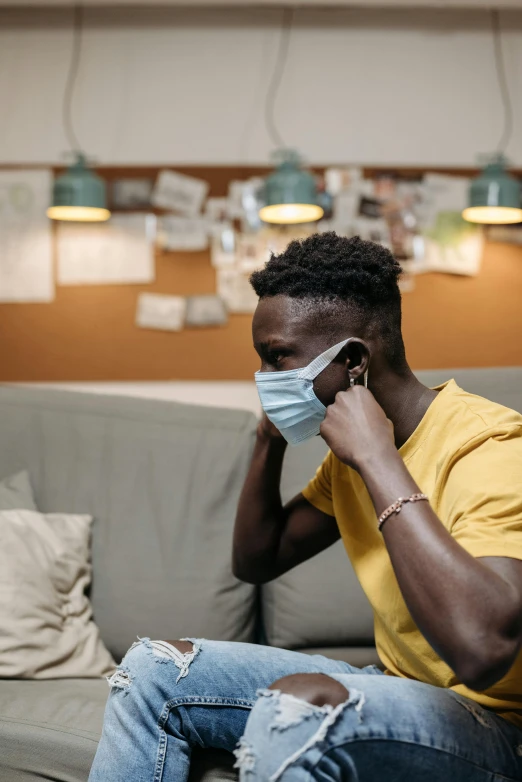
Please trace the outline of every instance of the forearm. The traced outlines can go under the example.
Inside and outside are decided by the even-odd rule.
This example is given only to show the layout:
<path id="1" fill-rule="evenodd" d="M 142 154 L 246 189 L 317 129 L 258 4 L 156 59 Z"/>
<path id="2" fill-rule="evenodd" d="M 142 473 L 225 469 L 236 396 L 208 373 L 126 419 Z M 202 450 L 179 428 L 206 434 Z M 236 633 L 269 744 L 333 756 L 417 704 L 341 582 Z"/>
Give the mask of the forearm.
<path id="1" fill-rule="evenodd" d="M 382 532 L 401 591 L 414 621 L 432 646 L 464 682 L 477 687 L 492 684 L 488 679 L 498 679 L 504 672 L 501 667 L 516 651 L 516 639 L 512 630 L 516 622 L 517 598 L 510 586 L 497 574 L 467 552 L 453 539 L 426 501 L 404 505 L 399 515 L 393 514 L 384 524 Z M 407 497 L 420 491 L 396 450 L 391 448 L 366 461 L 359 469 L 372 499 L 377 517 L 399 497 Z"/>
<path id="2" fill-rule="evenodd" d="M 239 501 L 234 531 L 233 546 L 233 568 L 236 575 L 247 580 L 246 574 L 257 573 L 264 578 L 270 568 L 275 562 L 284 525 L 284 514 L 279 487 L 286 445 L 286 441 L 281 438 L 275 438 L 263 433 L 258 433 L 250 466 Z"/>

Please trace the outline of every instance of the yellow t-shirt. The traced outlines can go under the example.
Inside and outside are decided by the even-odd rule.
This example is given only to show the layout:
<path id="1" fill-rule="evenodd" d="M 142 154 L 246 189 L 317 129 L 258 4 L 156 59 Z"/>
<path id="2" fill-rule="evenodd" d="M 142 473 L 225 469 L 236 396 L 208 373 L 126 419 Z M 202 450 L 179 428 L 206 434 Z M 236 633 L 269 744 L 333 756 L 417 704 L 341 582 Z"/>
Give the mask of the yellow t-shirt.
<path id="1" fill-rule="evenodd" d="M 422 491 L 428 495 L 431 506 L 452 537 L 474 557 L 507 557 L 522 559 L 522 416 L 514 411 L 462 390 L 452 380 L 436 388 L 439 392 L 415 431 L 399 451 L 410 473 Z M 373 609 L 377 651 L 388 673 L 448 688 L 500 713 L 507 719 L 522 727 L 522 712 L 514 715 L 513 710 L 522 710 L 522 651 L 507 676 L 485 692 L 475 692 L 462 685 L 448 665 L 441 660 L 415 625 L 400 591 L 382 535 L 378 530 L 375 510 L 365 486 L 358 473 L 343 464 L 330 452 L 302 494 L 315 507 L 336 518 L 346 550 L 359 580 Z M 398 515 L 387 523 L 400 524 L 402 519 Z"/>

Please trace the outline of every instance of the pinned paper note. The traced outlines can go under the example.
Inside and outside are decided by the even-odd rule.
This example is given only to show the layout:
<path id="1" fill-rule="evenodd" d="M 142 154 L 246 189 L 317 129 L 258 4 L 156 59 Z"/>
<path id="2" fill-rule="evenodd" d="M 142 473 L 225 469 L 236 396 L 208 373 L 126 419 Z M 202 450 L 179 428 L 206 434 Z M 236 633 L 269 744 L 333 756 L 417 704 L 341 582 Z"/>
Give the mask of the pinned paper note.
<path id="1" fill-rule="evenodd" d="M 186 317 L 185 321 L 187 326 L 199 327 L 225 325 L 228 319 L 228 316 L 224 301 L 220 297 L 213 295 L 202 295 L 187 297 L 187 302 Z"/>
<path id="2" fill-rule="evenodd" d="M 480 269 L 483 254 L 484 236 L 480 228 L 463 220 L 459 212 L 439 212 L 434 228 L 426 232 L 424 238 L 425 248 L 423 264 L 425 271 L 439 272 L 470 276 L 477 275 Z"/>
<path id="3" fill-rule="evenodd" d="M 241 272 L 250 273 L 263 268 L 270 257 L 270 251 L 267 246 L 268 238 L 267 233 L 256 233 L 239 234 L 237 242 L 237 267 Z"/>
<path id="4" fill-rule="evenodd" d="M 341 191 L 351 188 L 359 183 L 363 175 L 362 169 L 354 167 L 343 168 L 337 167 L 326 168 L 324 176 L 326 190 L 333 196 L 337 196 Z"/>
<path id="5" fill-rule="evenodd" d="M 224 224 L 220 229 L 215 231 L 212 237 L 211 254 L 211 264 L 216 268 L 228 268 L 233 267 L 236 263 L 236 234 L 231 225 Z"/>
<path id="6" fill-rule="evenodd" d="M 463 220 L 461 213 L 467 202 L 469 179 L 465 177 L 449 176 L 438 174 L 428 174 L 423 178 L 422 189 L 423 197 L 419 210 L 421 231 L 424 239 L 424 271 L 431 271 L 472 276 L 478 274 L 482 260 L 484 237 L 481 228 Z"/>
<path id="7" fill-rule="evenodd" d="M 148 214 L 133 213 L 122 215 L 114 215 L 109 222 L 92 224 L 68 223 L 60 223 L 57 232 L 58 282 L 62 285 L 146 283 L 154 281 L 154 245 L 156 230 L 156 216 Z"/>
<path id="8" fill-rule="evenodd" d="M 218 223 L 228 222 L 231 216 L 230 211 L 230 202 L 228 198 L 224 197 L 212 197 L 207 199 L 205 206 L 205 216 L 211 224 Z"/>
<path id="9" fill-rule="evenodd" d="M 45 214 L 46 210 L 50 203 L 52 184 L 52 175 L 50 170 L 14 170 L 0 172 L 0 302 L 50 302 L 54 297 L 51 224 Z"/>
<path id="10" fill-rule="evenodd" d="M 442 212 L 456 212 L 460 214 L 466 205 L 470 180 L 466 177 L 452 176 L 440 174 L 428 174 L 423 177 L 422 190 L 422 202 L 419 206 L 418 210 L 421 226 L 430 229 L 434 228 L 437 220 L 437 215 Z"/>
<path id="11" fill-rule="evenodd" d="M 222 268 L 217 270 L 217 293 L 224 301 L 230 313 L 254 313 L 258 303 L 258 298 L 249 282 L 249 275 L 242 272 L 236 269 L 226 269 Z"/>
<path id="12" fill-rule="evenodd" d="M 135 210 L 149 208 L 153 184 L 152 178 L 144 177 L 125 178 L 117 179 L 112 182 L 112 196 L 111 201 L 113 209 L 127 209 L 131 208 Z"/>
<path id="13" fill-rule="evenodd" d="M 194 217 L 200 213 L 209 188 L 208 183 L 204 180 L 184 175 L 168 170 L 164 170 L 159 173 L 152 195 L 151 201 L 154 206 L 178 212 L 186 217 Z"/>
<path id="14" fill-rule="evenodd" d="M 158 243 L 162 248 L 168 251 L 179 251 L 183 250 L 194 251 L 199 251 L 204 250 L 208 247 L 209 241 L 208 231 L 209 227 L 206 219 L 201 217 L 191 218 L 180 217 L 172 215 L 165 215 L 159 219 Z"/>
<path id="15" fill-rule="evenodd" d="M 186 300 L 182 297 L 151 293 L 141 293 L 138 298 L 136 317 L 136 325 L 142 328 L 146 328 L 170 331 L 179 331 L 183 329 L 186 310 Z"/>

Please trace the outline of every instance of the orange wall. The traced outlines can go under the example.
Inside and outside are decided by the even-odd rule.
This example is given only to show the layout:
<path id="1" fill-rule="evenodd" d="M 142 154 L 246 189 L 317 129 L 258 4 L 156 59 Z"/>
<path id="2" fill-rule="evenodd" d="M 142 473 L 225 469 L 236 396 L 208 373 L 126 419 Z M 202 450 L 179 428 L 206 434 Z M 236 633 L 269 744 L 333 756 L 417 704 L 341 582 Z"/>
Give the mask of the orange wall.
<path id="1" fill-rule="evenodd" d="M 194 380 L 251 379 L 259 363 L 251 345 L 250 326 L 251 316 L 232 315 L 227 326 L 220 328 L 186 330 L 180 333 L 167 333 L 138 329 L 134 324 L 137 295 L 142 290 L 185 295 L 215 292 L 215 275 L 207 253 L 158 253 L 155 281 L 152 285 L 57 287 L 55 301 L 50 304 L 0 304 L 0 381 L 73 381 L 190 379 Z M 417 277 L 415 291 L 404 295 L 404 332 L 409 361 L 414 369 L 477 366 L 522 365 L 522 247 L 486 243 L 482 270 L 476 278 L 429 274 Z M 204 176 L 211 182 L 211 195 L 223 195 L 229 179 L 250 176 L 255 171 L 223 169 L 181 169 L 189 173 Z M 148 170 L 113 169 L 108 175 L 142 173 L 147 176 Z"/>
<path id="2" fill-rule="evenodd" d="M 522 365 L 522 247 L 512 245 L 486 242 L 481 272 L 476 277 L 470 278 L 438 274 L 432 274 L 416 277 L 416 290 L 403 296 L 403 328 L 409 362 L 416 369 Z"/>

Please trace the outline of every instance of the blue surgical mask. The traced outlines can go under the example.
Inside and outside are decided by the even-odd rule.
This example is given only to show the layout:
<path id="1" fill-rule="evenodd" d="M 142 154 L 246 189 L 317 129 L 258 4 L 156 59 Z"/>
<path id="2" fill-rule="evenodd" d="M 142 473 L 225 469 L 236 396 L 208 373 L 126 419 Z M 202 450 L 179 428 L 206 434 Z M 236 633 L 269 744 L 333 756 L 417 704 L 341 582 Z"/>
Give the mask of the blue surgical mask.
<path id="1" fill-rule="evenodd" d="M 347 338 L 322 353 L 307 366 L 299 369 L 276 372 L 255 372 L 255 380 L 262 407 L 268 418 L 280 432 L 290 445 L 297 445 L 319 434 L 321 424 L 326 414 L 326 408 L 316 396 L 313 387 L 313 381 L 336 357 L 351 338 Z"/>

